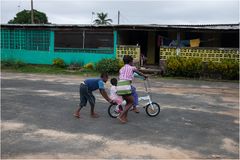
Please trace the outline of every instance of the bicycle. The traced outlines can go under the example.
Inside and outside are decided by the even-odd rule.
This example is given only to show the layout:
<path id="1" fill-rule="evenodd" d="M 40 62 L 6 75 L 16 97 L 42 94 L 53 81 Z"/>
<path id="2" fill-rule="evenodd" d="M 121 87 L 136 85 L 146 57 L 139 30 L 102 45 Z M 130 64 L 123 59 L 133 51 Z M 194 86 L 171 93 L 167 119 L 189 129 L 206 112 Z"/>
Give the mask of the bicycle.
<path id="1" fill-rule="evenodd" d="M 138 107 L 142 107 L 145 108 L 146 113 L 148 116 L 153 117 L 157 116 L 160 112 L 160 105 L 157 103 L 152 101 L 150 90 L 150 84 L 148 79 L 144 80 L 145 91 L 147 95 L 142 97 L 138 97 L 139 105 Z M 109 116 L 113 118 L 117 118 L 121 112 L 122 110 L 123 112 L 123 108 L 122 106 L 126 105 L 126 101 L 124 100 L 121 105 L 115 104 L 111 104 L 108 108 L 108 112 Z"/>

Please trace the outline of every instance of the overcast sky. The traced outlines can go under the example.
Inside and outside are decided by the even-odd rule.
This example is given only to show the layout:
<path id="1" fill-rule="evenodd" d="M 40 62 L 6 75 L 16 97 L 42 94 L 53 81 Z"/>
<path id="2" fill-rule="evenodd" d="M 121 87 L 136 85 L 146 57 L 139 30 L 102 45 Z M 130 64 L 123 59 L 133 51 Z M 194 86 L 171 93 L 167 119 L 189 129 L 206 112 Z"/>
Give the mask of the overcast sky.
<path id="1" fill-rule="evenodd" d="M 96 15 L 91 12 L 101 12 L 108 13 L 108 17 L 113 20 L 113 24 L 117 24 L 117 12 L 120 11 L 120 24 L 216 24 L 239 23 L 239 0 L 161 0 L 149 1 L 143 0 L 139 1 L 119 0 L 121 1 L 113 0 L 109 1 L 97 0 L 34 0 L 34 9 L 45 12 L 48 18 L 49 22 L 57 24 L 90 24 L 92 20 L 96 18 Z M 6 23 L 16 15 L 16 13 L 24 9 L 30 9 L 30 0 L 1 0 L 1 24 Z"/>

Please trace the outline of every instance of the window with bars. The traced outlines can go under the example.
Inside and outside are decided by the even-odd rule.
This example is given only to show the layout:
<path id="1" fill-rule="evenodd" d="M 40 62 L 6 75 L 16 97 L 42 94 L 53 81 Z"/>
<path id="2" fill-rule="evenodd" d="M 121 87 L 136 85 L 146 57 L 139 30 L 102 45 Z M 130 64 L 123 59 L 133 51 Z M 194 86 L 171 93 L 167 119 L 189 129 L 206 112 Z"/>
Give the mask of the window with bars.
<path id="1" fill-rule="evenodd" d="M 59 31 L 55 31 L 55 38 L 54 36 L 55 44 L 55 51 L 66 52 L 83 52 L 104 53 L 112 53 L 114 45 L 113 41 L 114 37 L 113 32 L 105 31 L 91 31 L 87 30 L 83 31 L 77 30 L 57 30 Z"/>
<path id="2" fill-rule="evenodd" d="M 48 51 L 50 46 L 50 31 L 29 30 L 11 29 L 1 29 L 1 48 L 10 49 L 16 49 L 31 50 L 35 50 Z"/>
<path id="3" fill-rule="evenodd" d="M 102 32 L 86 31 L 85 34 L 85 48 L 113 48 L 113 32 Z"/>
<path id="4" fill-rule="evenodd" d="M 83 48 L 83 32 L 81 31 L 55 31 L 55 39 L 54 37 L 55 43 L 55 47 L 58 48 Z"/>

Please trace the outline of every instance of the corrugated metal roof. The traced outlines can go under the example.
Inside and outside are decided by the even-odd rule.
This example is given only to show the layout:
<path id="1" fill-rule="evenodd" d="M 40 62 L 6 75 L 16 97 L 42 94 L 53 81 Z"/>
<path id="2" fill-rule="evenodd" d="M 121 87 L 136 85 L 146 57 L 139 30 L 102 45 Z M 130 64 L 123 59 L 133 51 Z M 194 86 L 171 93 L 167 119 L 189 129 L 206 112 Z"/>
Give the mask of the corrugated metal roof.
<path id="1" fill-rule="evenodd" d="M 173 25 L 153 24 L 127 24 L 129 25 L 122 24 L 118 25 L 114 24 L 110 25 L 100 25 L 80 24 L 1 24 L 1 27 L 11 27 L 15 28 L 19 27 L 28 28 L 28 27 L 33 28 L 37 28 L 41 27 L 46 28 L 107 28 L 112 29 L 110 28 L 123 29 L 145 29 L 159 29 L 163 28 L 174 29 L 185 29 L 210 30 L 239 30 L 239 28 L 240 24 L 211 24 L 191 25 Z"/>

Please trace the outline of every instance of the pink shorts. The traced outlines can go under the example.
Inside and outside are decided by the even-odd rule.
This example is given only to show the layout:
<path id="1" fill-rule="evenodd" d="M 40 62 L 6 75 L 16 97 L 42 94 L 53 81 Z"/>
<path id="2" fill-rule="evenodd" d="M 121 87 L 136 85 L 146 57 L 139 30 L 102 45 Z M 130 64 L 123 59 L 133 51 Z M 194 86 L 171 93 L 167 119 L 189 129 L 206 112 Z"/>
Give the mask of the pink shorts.
<path id="1" fill-rule="evenodd" d="M 123 101 L 124 100 L 120 97 L 116 98 L 116 97 L 111 100 L 115 101 L 118 105 L 121 105 Z"/>

